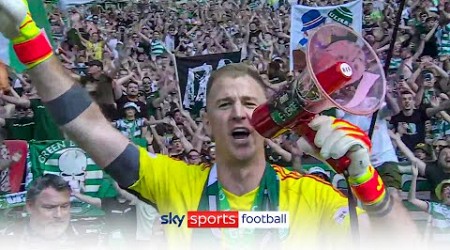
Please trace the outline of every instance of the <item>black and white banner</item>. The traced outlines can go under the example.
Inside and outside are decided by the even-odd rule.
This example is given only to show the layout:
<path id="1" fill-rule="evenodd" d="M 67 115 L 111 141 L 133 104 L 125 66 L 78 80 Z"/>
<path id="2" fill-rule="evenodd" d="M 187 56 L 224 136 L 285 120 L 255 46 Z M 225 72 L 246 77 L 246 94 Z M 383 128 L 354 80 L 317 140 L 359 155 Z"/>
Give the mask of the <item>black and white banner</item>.
<path id="1" fill-rule="evenodd" d="M 240 63 L 241 52 L 232 52 L 230 53 L 215 54 L 189 57 L 177 57 L 176 59 L 180 90 L 182 104 L 184 108 L 192 111 L 193 113 L 198 114 L 200 109 L 206 106 L 206 89 L 208 80 L 214 70 L 215 70 L 232 63 Z"/>

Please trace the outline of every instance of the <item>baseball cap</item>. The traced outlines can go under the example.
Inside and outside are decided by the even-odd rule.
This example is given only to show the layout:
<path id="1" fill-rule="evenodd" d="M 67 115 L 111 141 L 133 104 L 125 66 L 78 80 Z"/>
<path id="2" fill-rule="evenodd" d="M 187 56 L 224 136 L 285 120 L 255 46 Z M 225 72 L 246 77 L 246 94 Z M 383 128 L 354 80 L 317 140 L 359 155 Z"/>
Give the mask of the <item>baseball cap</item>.
<path id="1" fill-rule="evenodd" d="M 324 180 L 328 182 L 331 182 L 330 174 L 322 168 L 317 166 L 309 169 L 308 174 L 316 176 L 323 179 Z"/>
<path id="2" fill-rule="evenodd" d="M 320 173 L 326 175 L 328 177 L 330 177 L 330 174 L 322 168 L 317 166 L 315 167 L 313 167 L 309 169 L 307 173 L 310 174 L 315 174 Z"/>
<path id="3" fill-rule="evenodd" d="M 435 190 L 435 193 L 438 199 L 441 200 L 442 200 L 442 196 L 441 195 L 443 186 L 446 184 L 450 184 L 450 179 L 445 179 L 447 180 L 443 180 L 440 184 L 439 183 Z"/>
<path id="4" fill-rule="evenodd" d="M 97 60 L 93 60 L 89 62 L 85 65 L 90 66 L 97 66 L 103 69 L 103 63 L 101 61 Z"/>
<path id="5" fill-rule="evenodd" d="M 419 143 L 415 146 L 415 150 L 420 149 L 424 151 L 425 153 L 429 153 L 429 149 L 427 145 L 423 143 Z"/>
<path id="6" fill-rule="evenodd" d="M 138 107 L 136 103 L 132 102 L 128 102 L 124 105 L 124 109 L 130 108 L 134 108 L 136 111 L 140 112 L 140 108 Z"/>

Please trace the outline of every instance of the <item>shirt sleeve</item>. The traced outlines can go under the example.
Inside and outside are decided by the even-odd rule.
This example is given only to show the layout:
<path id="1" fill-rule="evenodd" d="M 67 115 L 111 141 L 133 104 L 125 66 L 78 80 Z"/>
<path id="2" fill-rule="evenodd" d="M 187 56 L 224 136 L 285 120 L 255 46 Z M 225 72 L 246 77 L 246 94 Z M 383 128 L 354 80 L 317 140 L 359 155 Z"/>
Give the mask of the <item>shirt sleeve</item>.
<path id="1" fill-rule="evenodd" d="M 395 116 L 393 116 L 389 122 L 389 123 L 393 125 L 394 131 L 397 131 L 398 124 L 397 117 Z"/>
<path id="2" fill-rule="evenodd" d="M 165 155 L 155 154 L 147 152 L 144 148 L 139 148 L 139 178 L 129 189 L 138 193 L 142 199 L 158 205 L 158 207 L 168 205 L 173 198 L 183 193 L 180 199 L 189 200 L 196 199 L 194 198 L 200 194 L 193 188 L 200 182 L 204 183 L 206 179 L 205 175 L 199 175 L 202 171 L 200 166 L 188 166 L 185 162 L 173 159 Z M 200 176 L 204 176 L 205 178 L 200 178 Z"/>
<path id="3" fill-rule="evenodd" d="M 433 164 L 429 163 L 427 163 L 426 166 L 424 176 L 428 181 L 429 182 L 433 184 L 434 183 L 436 183 L 436 186 L 433 187 L 433 190 L 441 180 L 441 178 L 439 178 L 441 174 L 440 172 L 436 171 L 437 170 L 437 166 Z"/>
<path id="4" fill-rule="evenodd" d="M 127 97 L 124 95 L 123 94 L 120 98 L 115 101 L 116 102 L 116 106 L 117 112 L 121 118 L 124 114 L 124 110 L 123 108 L 126 103 L 127 102 L 125 98 Z"/>

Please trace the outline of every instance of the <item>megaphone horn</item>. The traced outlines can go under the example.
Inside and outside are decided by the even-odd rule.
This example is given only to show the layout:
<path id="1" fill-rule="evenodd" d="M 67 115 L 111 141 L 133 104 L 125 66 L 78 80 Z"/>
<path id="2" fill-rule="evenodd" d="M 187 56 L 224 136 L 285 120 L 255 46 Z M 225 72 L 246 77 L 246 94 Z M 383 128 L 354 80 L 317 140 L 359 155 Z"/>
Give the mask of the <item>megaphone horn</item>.
<path id="1" fill-rule="evenodd" d="M 267 138 L 272 138 L 287 130 L 295 128 L 296 132 L 307 139 L 313 145 L 315 133 L 306 125 L 315 115 L 334 107 L 354 115 L 369 115 L 376 111 L 383 102 L 386 91 L 386 83 L 384 73 L 380 62 L 376 54 L 365 40 L 351 29 L 339 24 L 328 24 L 318 28 L 309 41 L 306 51 L 306 66 L 302 73 L 289 85 L 271 97 L 268 102 L 255 109 L 252 116 L 251 122 L 258 133 Z M 344 170 L 350 162 L 344 157 L 338 161 L 332 160 L 328 162 L 339 172 L 340 167 L 335 165 L 340 165 Z"/>

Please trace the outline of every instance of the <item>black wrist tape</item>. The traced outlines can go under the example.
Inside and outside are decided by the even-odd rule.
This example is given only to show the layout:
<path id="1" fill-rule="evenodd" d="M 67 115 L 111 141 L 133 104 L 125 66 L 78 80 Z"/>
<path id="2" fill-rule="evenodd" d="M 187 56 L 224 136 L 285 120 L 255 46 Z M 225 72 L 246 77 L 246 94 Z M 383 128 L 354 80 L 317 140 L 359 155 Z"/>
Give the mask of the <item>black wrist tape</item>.
<path id="1" fill-rule="evenodd" d="M 70 89 L 63 94 L 57 98 L 44 104 L 50 112 L 55 121 L 57 125 L 61 126 L 65 125 L 70 122 L 76 118 L 82 113 L 92 104 L 92 100 L 84 88 L 78 84 L 74 84 Z"/>
<path id="2" fill-rule="evenodd" d="M 138 148 L 134 145 L 130 143 L 120 155 L 111 163 L 103 170 L 107 173 L 115 180 L 116 180 L 120 187 L 127 188 L 131 186 L 138 181 L 139 177 L 139 152 Z"/>

